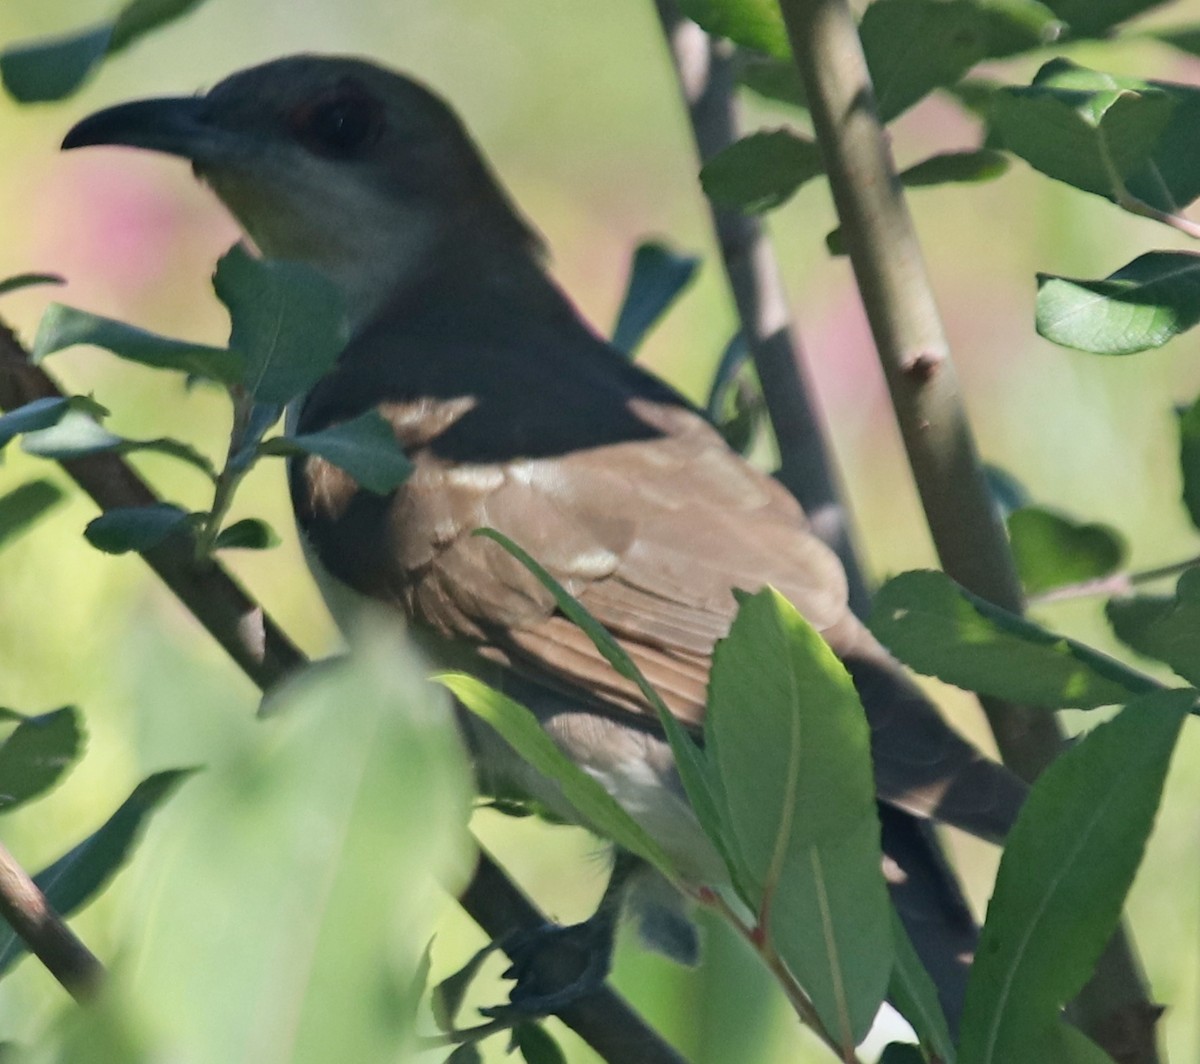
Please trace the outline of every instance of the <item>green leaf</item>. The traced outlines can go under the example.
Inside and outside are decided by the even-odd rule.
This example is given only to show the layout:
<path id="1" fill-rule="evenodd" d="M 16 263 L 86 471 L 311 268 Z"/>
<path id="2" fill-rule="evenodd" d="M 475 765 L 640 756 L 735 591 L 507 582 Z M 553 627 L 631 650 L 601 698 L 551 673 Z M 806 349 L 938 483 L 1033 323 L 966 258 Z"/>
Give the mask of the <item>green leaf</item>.
<path id="1" fill-rule="evenodd" d="M 952 152 L 936 154 L 906 169 L 899 175 L 901 183 L 908 188 L 924 187 L 952 183 L 976 183 L 995 179 L 1004 174 L 1008 167 L 1008 158 L 1001 152 L 986 148 L 973 150 Z"/>
<path id="2" fill-rule="evenodd" d="M 91 398 L 80 396 L 65 397 L 48 397 L 32 401 L 12 410 L 0 417 L 0 450 L 18 435 L 39 431 L 56 425 L 70 412 L 88 413 L 95 417 L 104 415 L 108 412 Z"/>
<path id="3" fill-rule="evenodd" d="M 532 557 L 505 535 L 491 528 L 480 528 L 473 533 L 493 540 L 518 561 L 551 593 L 559 610 L 581 630 L 618 674 L 636 685 L 649 705 L 653 707 L 668 739 L 688 799 L 707 835 L 721 851 L 723 859 L 736 879 L 737 870 L 725 850 L 721 819 L 713 790 L 715 779 L 704 754 L 639 670 L 633 660 L 607 630 Z"/>
<path id="4" fill-rule="evenodd" d="M 1045 0 L 1062 20 L 1068 24 L 1073 37 L 1105 36 L 1109 30 L 1141 13 L 1164 4 L 1167 0 Z"/>
<path id="5" fill-rule="evenodd" d="M 63 99 L 79 88 L 102 59 L 118 52 L 145 34 L 184 15 L 203 0 L 132 0 L 122 8 L 117 17 L 85 30 L 50 39 L 12 46 L 0 53 L 0 75 L 9 93 L 17 100 L 23 103 Z"/>
<path id="6" fill-rule="evenodd" d="M 878 1060 L 878 1064 L 925 1064 L 926 1058 L 919 1046 L 908 1043 L 893 1042 L 887 1045 Z"/>
<path id="7" fill-rule="evenodd" d="M 1032 595 L 1057 587 L 1088 581 L 1110 574 L 1122 566 L 1127 558 L 1127 546 L 1119 532 L 1106 525 L 1078 523 L 1065 516 L 1037 507 L 1025 507 L 1008 514 L 1007 525 L 1015 562 L 1024 588 Z"/>
<path id="8" fill-rule="evenodd" d="M 448 698 L 428 682 L 402 631 L 390 627 L 352 634 L 353 656 L 293 679 L 278 696 L 278 712 L 243 731 L 167 809 L 134 941 L 127 944 L 109 987 L 159 1037 L 154 1060 L 221 1061 L 226 1064 L 365 1062 L 416 1060 L 412 994 L 431 925 L 469 873 L 470 774 Z"/>
<path id="9" fill-rule="evenodd" d="M 786 29 L 776 0 L 681 0 L 679 6 L 683 14 L 714 36 L 727 38 L 740 45 L 783 59 L 790 58 L 791 52 Z"/>
<path id="10" fill-rule="evenodd" d="M 192 515 L 176 506 L 163 502 L 144 506 L 116 508 L 108 510 L 87 525 L 84 534 L 89 543 L 105 553 L 145 552 L 159 545 L 169 537 L 184 531 L 191 525 Z"/>
<path id="11" fill-rule="evenodd" d="M 1125 702 L 1131 697 L 1157 689 L 1154 683 L 1100 653 L 1000 609 L 967 592 L 940 571 L 912 571 L 890 580 L 877 594 L 869 622 L 870 630 L 893 654 L 916 671 L 969 690 L 1023 704 L 1050 708 L 1071 707 L 1086 709 Z"/>
<path id="12" fill-rule="evenodd" d="M 430 1004 L 435 1024 L 443 1033 L 455 1029 L 457 1016 L 461 1008 L 467 992 L 483 964 L 498 947 L 497 943 L 492 942 L 476 952 L 464 966 L 444 979 L 430 991 Z"/>
<path id="13" fill-rule="evenodd" d="M 1200 321 L 1200 255 L 1186 252 L 1158 251 L 1143 254 L 1103 280 L 1080 280 L 1039 273 L 1036 319 L 1037 332 L 1056 344 L 1097 354 L 1124 355 L 1159 347 Z"/>
<path id="14" fill-rule="evenodd" d="M 817 143 L 783 129 L 753 133 L 726 148 L 705 164 L 699 175 L 704 192 L 717 204 L 751 213 L 760 213 L 776 208 L 787 200 L 805 182 L 824 171 Z"/>
<path id="15" fill-rule="evenodd" d="M 259 519 L 242 519 L 222 529 L 216 539 L 214 545 L 216 549 L 240 549 L 263 550 L 277 546 L 281 541 L 269 524 Z"/>
<path id="16" fill-rule="evenodd" d="M 705 757 L 717 767 L 719 804 L 727 842 L 749 895 L 744 900 L 766 923 L 763 931 L 809 995 L 823 1022 L 840 1045 L 855 1046 L 868 1031 L 888 988 L 894 957 L 890 906 L 881 869 L 880 834 L 870 756 L 869 727 L 852 680 L 825 641 L 779 593 L 770 588 L 744 596 L 730 631 L 714 648 L 705 730 Z"/>
<path id="17" fill-rule="evenodd" d="M 1173 28 L 1149 31 L 1146 35 L 1194 56 L 1200 56 L 1200 25 L 1188 25 Z"/>
<path id="18" fill-rule="evenodd" d="M 1200 568 L 1190 568 L 1180 576 L 1174 597 L 1160 596 L 1140 596 L 1111 599 L 1106 605 L 1106 615 L 1118 638 L 1138 652 L 1167 664 L 1170 668 L 1193 685 L 1200 685 Z"/>
<path id="19" fill-rule="evenodd" d="M 595 779 L 585 773 L 557 747 L 528 709 L 473 677 L 463 673 L 446 673 L 436 677 L 465 707 L 492 727 L 520 756 L 540 773 L 558 783 L 566 799 L 595 832 L 647 860 L 673 881 L 679 875 L 668 855 Z"/>
<path id="20" fill-rule="evenodd" d="M 1161 211 L 1175 214 L 1200 194 L 1200 91 L 1189 86 L 1119 77 L 1095 71 L 1058 59 L 1043 66 L 1029 87 L 1008 87 L 993 94 L 989 114 L 990 134 L 1011 151 L 1048 176 L 1123 205 L 1132 197 Z"/>
<path id="21" fill-rule="evenodd" d="M 102 890 L 127 859 L 148 818 L 194 769 L 175 769 L 157 773 L 142 781 L 106 822 L 95 832 L 34 877 L 37 884 L 60 915 L 69 916 Z M 6 972 L 25 951 L 23 943 L 8 927 L 0 923 L 0 973 Z"/>
<path id="22" fill-rule="evenodd" d="M 785 60 L 747 54 L 737 72 L 738 83 L 766 99 L 806 109 L 808 105 L 805 88 L 797 65 L 790 57 Z"/>
<path id="23" fill-rule="evenodd" d="M 338 289 L 316 270 L 302 263 L 253 258 L 239 243 L 220 259 L 212 282 L 219 299 L 228 307 L 232 323 L 230 347 L 240 353 L 245 363 L 243 386 L 260 403 L 283 405 L 305 392 L 332 368 L 345 342 L 345 309 Z"/>
<path id="24" fill-rule="evenodd" d="M 1169 761 L 1183 721 L 1194 703 L 1194 691 L 1163 691 L 1134 700 L 1116 718 L 1099 726 L 1050 765 L 1035 784 L 1007 840 L 966 993 L 959 1059 L 961 1064 L 998 1064 L 1009 1061 L 1050 1059 L 1040 1054 L 1049 1030 L 1060 1023 L 1059 1009 L 1081 989 L 1115 928 L 1154 821 Z"/>
<path id="25" fill-rule="evenodd" d="M 938 1059 L 947 1064 L 955 1064 L 956 1052 L 934 983 L 921 961 L 896 910 L 891 908 L 891 922 L 895 954 L 895 961 L 888 988 L 888 998 L 911 1026 L 923 1045 L 934 1051 Z"/>
<path id="26" fill-rule="evenodd" d="M 96 315 L 63 304 L 51 303 L 42 317 L 33 346 L 33 361 L 39 362 L 55 352 L 77 345 L 85 344 L 102 348 L 124 359 L 155 368 L 178 371 L 228 385 L 238 382 L 242 373 L 241 359 L 229 350 L 164 337 L 116 320 Z"/>
<path id="27" fill-rule="evenodd" d="M 64 492 L 55 483 L 42 479 L 27 482 L 0 496 L 0 548 L 24 532 L 64 498 Z"/>
<path id="28" fill-rule="evenodd" d="M 476 1044 L 471 1041 L 457 1046 L 446 1060 L 444 1064 L 481 1064 L 483 1058 Z"/>
<path id="29" fill-rule="evenodd" d="M 79 757 L 83 743 L 83 734 L 74 708 L 68 706 L 48 713 L 21 718 L 15 729 L 0 747 L 0 812 L 7 812 L 44 793 L 56 784 Z"/>
<path id="30" fill-rule="evenodd" d="M 626 291 L 612 335 L 612 344 L 627 355 L 632 355 L 650 330 L 692 280 L 700 261 L 697 257 L 678 254 L 662 243 L 647 242 L 640 245 L 635 252 Z"/>
<path id="31" fill-rule="evenodd" d="M 401 448 L 391 425 L 376 410 L 369 410 L 352 420 L 312 433 L 274 437 L 264 442 L 259 449 L 260 454 L 284 456 L 298 454 L 314 454 L 349 473 L 364 489 L 377 494 L 387 494 L 404 482 L 411 473 L 411 464 Z"/>
<path id="32" fill-rule="evenodd" d="M 41 273 L 26 273 L 13 276 L 0 281 L 0 295 L 4 295 L 27 287 L 50 284 L 61 285 L 65 283 L 65 279 L 57 274 Z"/>
<path id="33" fill-rule="evenodd" d="M 1194 527 L 1200 529 L 1200 398 L 1190 406 L 1178 411 L 1178 426 L 1180 442 L 1180 460 L 1182 479 L 1182 499 Z"/>
<path id="34" fill-rule="evenodd" d="M 987 54 L 987 38 L 979 6 L 965 0 L 877 0 L 864 11 L 860 26 L 860 33 L 874 89 L 880 118 L 887 123 L 937 87 L 954 83 Z"/>
<path id="35" fill-rule="evenodd" d="M 551 1035 L 541 1025 L 534 1023 L 523 1023 L 516 1026 L 513 1031 L 514 1040 L 527 1064 L 566 1064 L 566 1058 L 561 1049 Z"/>

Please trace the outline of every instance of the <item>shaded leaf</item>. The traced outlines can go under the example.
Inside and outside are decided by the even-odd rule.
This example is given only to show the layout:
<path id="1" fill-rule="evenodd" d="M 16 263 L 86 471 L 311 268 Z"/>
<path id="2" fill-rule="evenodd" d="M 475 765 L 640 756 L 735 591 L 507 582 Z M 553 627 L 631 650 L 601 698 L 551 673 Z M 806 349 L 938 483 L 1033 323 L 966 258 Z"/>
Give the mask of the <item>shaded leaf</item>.
<path id="1" fill-rule="evenodd" d="M 222 529 L 216 538 L 214 545 L 215 549 L 241 549 L 262 550 L 271 548 L 280 544 L 280 539 L 268 523 L 259 519 L 242 519 Z"/>
<path id="2" fill-rule="evenodd" d="M 24 717 L 0 747 L 0 812 L 7 812 L 44 793 L 56 784 L 80 756 L 84 739 L 75 708 L 68 706 L 48 713 Z"/>
<path id="3" fill-rule="evenodd" d="M 42 479 L 27 482 L 0 496 L 0 547 L 24 532 L 64 498 L 64 492 L 55 483 Z"/>
<path id="4" fill-rule="evenodd" d="M 1194 56 L 1200 56 L 1200 25 L 1191 25 L 1178 27 L 1154 30 L 1149 31 L 1147 35 L 1169 45 Z"/>
<path id="5" fill-rule="evenodd" d="M 954 83 L 987 54 L 987 40 L 979 6 L 966 0 L 877 0 L 864 11 L 860 26 L 860 32 L 881 120 L 888 122 L 939 86 Z"/>
<path id="6" fill-rule="evenodd" d="M 428 682 L 399 628 L 382 627 L 352 634 L 353 656 L 289 682 L 278 696 L 278 713 L 231 737 L 225 751 L 171 803 L 154 867 L 137 934 L 113 975 L 113 991 L 150 1020 L 159 1042 L 153 1059 L 234 1062 L 286 1060 L 291 1064 L 412 1060 L 416 1058 L 412 995 L 432 922 L 469 873 L 470 773 L 447 696 Z"/>
<path id="7" fill-rule="evenodd" d="M 512 1032 L 516 1044 L 527 1064 L 566 1064 L 566 1058 L 558 1044 L 542 1025 L 534 1023 L 523 1023 L 516 1026 Z"/>
<path id="8" fill-rule="evenodd" d="M 703 753 L 639 670 L 633 660 L 608 631 L 535 560 L 524 549 L 495 529 L 481 528 L 472 533 L 493 540 L 518 561 L 551 593 L 559 610 L 587 636 L 599 652 L 618 674 L 636 685 L 649 704 L 653 706 L 670 744 L 680 778 L 692 808 L 709 838 L 722 852 L 723 858 L 736 878 L 736 867 L 725 852 L 721 818 L 712 789 L 716 781 Z"/>
<path id="9" fill-rule="evenodd" d="M 991 464 L 985 464 L 984 470 L 988 488 L 993 501 L 1006 520 L 1011 513 L 1030 504 L 1030 497 L 1023 484 L 1007 470 Z"/>
<path id="10" fill-rule="evenodd" d="M 1048 4 L 1063 21 L 1068 23 L 1073 37 L 1104 36 L 1107 31 L 1141 13 L 1164 4 L 1168 0 L 1045 0 Z"/>
<path id="11" fill-rule="evenodd" d="M 776 0 L 681 0 L 679 7 L 684 14 L 713 36 L 728 38 L 738 44 L 783 59 L 790 58 L 791 52 L 786 29 Z"/>
<path id="12" fill-rule="evenodd" d="M 481 1064 L 483 1058 L 475 1043 L 470 1042 L 459 1045 L 446 1059 L 445 1064 Z"/>
<path id="13" fill-rule="evenodd" d="M 309 389 L 332 368 L 345 342 L 345 309 L 339 292 L 331 282 L 313 268 L 298 262 L 254 258 L 240 243 L 221 257 L 213 279 L 215 292 L 229 310 L 232 326 L 229 346 L 244 358 L 243 386 L 257 402 L 282 406 Z"/>
<path id="14" fill-rule="evenodd" d="M 376 410 L 369 410 L 352 420 L 312 433 L 273 437 L 260 445 L 259 452 L 266 455 L 314 454 L 349 473 L 364 489 L 377 494 L 387 494 L 404 482 L 411 473 L 411 464 L 402 449 L 389 422 L 385 421 Z"/>
<path id="15" fill-rule="evenodd" d="M 975 183 L 996 179 L 1008 169 L 1008 158 L 1001 152 L 986 148 L 973 150 L 952 152 L 936 154 L 906 169 L 899 175 L 901 183 L 906 187 L 912 188 L 951 183 Z"/>
<path id="16" fill-rule="evenodd" d="M 1106 606 L 1106 615 L 1118 638 L 1136 651 L 1166 664 L 1179 675 L 1194 685 L 1200 685 L 1200 567 L 1187 570 L 1180 576 L 1174 596 L 1136 596 L 1110 599 Z"/>
<path id="17" fill-rule="evenodd" d="M 1156 814 L 1167 769 L 1182 723 L 1194 702 L 1194 691 L 1162 691 L 1133 700 L 1116 718 L 1099 726 L 1050 765 L 1032 788 L 1005 847 L 964 1001 L 959 1064 L 1000 1064 L 1007 1061 L 1052 1059 L 1042 1056 L 1050 1031 L 1060 1023 L 1060 1008 L 1081 989 L 1114 930 Z"/>
<path id="18" fill-rule="evenodd" d="M 919 1046 L 909 1043 L 894 1042 L 887 1045 L 879 1058 L 878 1064 L 925 1064 L 926 1059 Z"/>
<path id="19" fill-rule="evenodd" d="M 1200 255 L 1186 252 L 1158 251 L 1143 254 L 1103 280 L 1080 280 L 1039 273 L 1036 319 L 1038 333 L 1059 345 L 1099 354 L 1124 355 L 1158 347 L 1200 321 Z"/>
<path id="20" fill-rule="evenodd" d="M 168 338 L 125 323 L 53 302 L 42 317 L 33 346 L 33 361 L 39 362 L 55 352 L 77 345 L 85 344 L 102 348 L 124 359 L 155 368 L 174 370 L 229 385 L 237 382 L 242 376 L 242 364 L 237 354 L 225 349 Z"/>
<path id="21" fill-rule="evenodd" d="M 47 397 L 29 402 L 0 416 L 0 448 L 6 446 L 17 435 L 39 431 L 54 426 L 72 410 L 90 414 L 94 417 L 108 414 L 104 407 L 87 397 L 72 396 L 68 397 Z"/>
<path id="22" fill-rule="evenodd" d="M 678 874 L 665 852 L 595 779 L 587 774 L 558 748 L 528 709 L 473 677 L 463 673 L 445 673 L 436 677 L 464 706 L 487 723 L 526 761 L 540 773 L 558 783 L 564 795 L 585 822 L 599 834 L 647 860 L 671 880 Z"/>
<path id="23" fill-rule="evenodd" d="M 447 1032 L 455 1029 L 457 1017 L 470 986 L 486 959 L 500 947 L 493 941 L 475 953 L 464 966 L 444 979 L 432 989 L 430 997 L 431 1009 L 435 1023 L 440 1030 Z"/>
<path id="24" fill-rule="evenodd" d="M 50 39 L 11 46 L 0 53 L 0 75 L 9 93 L 20 102 L 35 102 L 62 99 L 80 87 L 100 60 L 121 50 L 145 34 L 183 15 L 200 4 L 203 0 L 130 0 L 115 18 L 85 30 Z"/>
<path id="25" fill-rule="evenodd" d="M 748 893 L 745 902 L 764 920 L 767 937 L 807 992 L 823 1022 L 840 1045 L 853 1046 L 865 1036 L 886 993 L 893 966 L 891 910 L 881 869 L 880 839 L 866 717 L 850 676 L 824 640 L 779 593 L 769 588 L 752 595 L 739 595 L 740 606 L 729 633 L 714 649 L 705 726 L 705 757 L 717 770 L 717 792 L 725 841 Z"/>
<path id="26" fill-rule="evenodd" d="M 901 920 L 893 907 L 890 912 L 895 954 L 895 961 L 888 988 L 888 998 L 911 1026 L 923 1045 L 932 1049 L 944 1064 L 954 1064 L 957 1053 L 939 1000 L 936 986 L 920 959 Z M 888 1059 L 886 1049 L 880 1063 Z"/>
<path id="27" fill-rule="evenodd" d="M 97 831 L 35 876 L 35 881 L 53 907 L 63 916 L 69 916 L 100 892 L 127 859 L 149 816 L 195 769 L 175 769 L 157 773 L 142 781 L 106 822 Z M 0 973 L 6 972 L 25 951 L 24 943 L 5 925 L 0 922 Z"/>
<path id="28" fill-rule="evenodd" d="M 914 571 L 902 574 L 885 584 L 876 596 L 869 623 L 870 630 L 895 656 L 918 672 L 973 691 L 1032 706 L 1089 708 L 1124 703 L 1131 697 L 1154 690 L 1157 685 L 1102 654 L 1005 611 L 967 592 L 940 571 Z"/>
<path id="29" fill-rule="evenodd" d="M 132 551 L 143 552 L 157 546 L 171 536 L 189 528 L 193 516 L 177 506 L 165 503 L 156 503 L 147 506 L 115 508 L 108 510 L 87 525 L 84 533 L 89 543 L 105 553 L 118 554 Z"/>
<path id="30" fill-rule="evenodd" d="M 766 99 L 806 109 L 808 104 L 804 85 L 797 65 L 790 57 L 786 59 L 775 59 L 763 56 L 748 55 L 737 71 L 737 77 L 740 84 Z"/>
<path id="31" fill-rule="evenodd" d="M 632 355 L 653 326 L 692 280 L 700 261 L 697 257 L 678 254 L 662 243 L 647 242 L 640 245 L 635 252 L 626 291 L 612 335 L 612 344 L 626 354 Z"/>
<path id="32" fill-rule="evenodd" d="M 10 277 L 0 281 L 0 295 L 4 295 L 27 287 L 50 284 L 61 285 L 65 283 L 65 279 L 59 275 L 46 273 L 27 273 Z"/>
<path id="33" fill-rule="evenodd" d="M 1200 530 L 1200 398 L 1189 407 L 1183 409 L 1178 412 L 1178 427 L 1180 443 L 1180 461 L 1182 480 L 1182 500 L 1194 527 Z"/>
<path id="34" fill-rule="evenodd" d="M 1124 564 L 1128 547 L 1119 532 L 1106 525 L 1080 523 L 1048 510 L 1036 507 L 1025 507 L 1008 515 L 1007 523 L 1014 559 L 1023 587 L 1033 595 L 1055 587 L 1087 581 L 1110 574 Z"/>
<path id="35" fill-rule="evenodd" d="M 783 129 L 753 133 L 729 146 L 710 160 L 701 170 L 700 180 L 705 193 L 717 204 L 751 213 L 765 212 L 781 205 L 805 182 L 823 172 L 820 150 L 814 142 Z"/>
<path id="36" fill-rule="evenodd" d="M 1175 213 L 1200 195 L 1200 91 L 1190 86 L 1118 77 L 1056 59 L 1042 67 L 1029 87 L 1007 87 L 993 94 L 989 115 L 990 132 L 1005 147 L 1048 176 L 1122 204 L 1130 195 L 1164 212 Z"/>

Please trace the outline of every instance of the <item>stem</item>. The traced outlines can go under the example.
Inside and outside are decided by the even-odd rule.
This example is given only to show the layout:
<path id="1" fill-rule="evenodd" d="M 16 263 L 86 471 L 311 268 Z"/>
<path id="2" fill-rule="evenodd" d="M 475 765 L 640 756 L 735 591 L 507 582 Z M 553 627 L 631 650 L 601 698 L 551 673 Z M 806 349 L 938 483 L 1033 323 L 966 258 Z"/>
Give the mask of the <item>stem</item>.
<path id="1" fill-rule="evenodd" d="M 854 18 L 846 0 L 780 0 L 780 6 L 803 82 L 847 248 L 874 337 L 932 537 L 944 570 L 964 587 L 1003 608 L 1020 613 L 1023 599 L 1002 524 L 990 497 L 919 246 L 881 122 Z M 989 699 L 980 699 L 1004 759 L 1019 774 L 1031 780 L 1058 754 L 1063 736 L 1051 715 Z M 1080 995 L 1086 1030 L 1094 1032 L 1112 1012 L 1113 1001 L 1147 1002 L 1144 979 L 1123 931 L 1118 931 L 1093 982 Z M 1151 1034 L 1142 1060 L 1158 1060 Z"/>
<path id="2" fill-rule="evenodd" d="M 1051 589 L 1030 599 L 1030 605 L 1042 605 L 1100 595 L 1120 595 L 1130 593 L 1135 587 L 1182 574 L 1186 570 L 1200 565 L 1200 555 L 1184 560 L 1147 570 L 1115 573 L 1095 579 Z"/>
<path id="3" fill-rule="evenodd" d="M 216 478 L 212 505 L 195 540 L 195 556 L 198 566 L 210 562 L 218 535 L 231 506 L 238 487 L 250 467 L 250 463 L 236 460 L 243 450 L 254 405 L 252 397 L 240 386 L 229 389 L 233 407 L 233 420 L 225 463 Z"/>
<path id="4" fill-rule="evenodd" d="M 80 1003 L 93 997 L 105 975 L 104 968 L 49 903 L 37 885 L 4 847 L 0 845 L 0 913 L 29 949 L 68 992 Z"/>

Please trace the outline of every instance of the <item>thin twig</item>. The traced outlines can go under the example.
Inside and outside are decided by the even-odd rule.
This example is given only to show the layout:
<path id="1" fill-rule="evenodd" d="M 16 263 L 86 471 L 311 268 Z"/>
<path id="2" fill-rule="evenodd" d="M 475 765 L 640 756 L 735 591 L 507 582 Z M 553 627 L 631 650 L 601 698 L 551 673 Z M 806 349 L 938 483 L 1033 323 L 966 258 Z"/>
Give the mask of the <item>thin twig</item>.
<path id="1" fill-rule="evenodd" d="M 0 915 L 61 985 L 79 1002 L 87 1001 L 98 988 L 105 974 L 103 966 L 52 907 L 36 884 L 5 848 L 0 844 Z"/>
<path id="2" fill-rule="evenodd" d="M 949 349 L 883 124 L 880 120 L 853 14 L 846 0 L 781 0 L 780 6 L 803 83 L 846 244 L 883 368 L 933 540 L 945 571 L 967 589 L 1012 612 L 1022 611 L 1022 595 L 1003 527 L 991 497 L 957 383 Z M 1051 715 L 991 699 L 980 699 L 1004 759 L 1018 773 L 1033 780 L 1062 747 L 1062 734 Z M 1080 1016 L 1087 1030 L 1096 1031 L 1121 1003 L 1147 1001 L 1145 981 L 1123 928 L 1117 932 L 1095 976 L 1080 998 Z M 1152 1034 L 1139 1060 L 1158 1060 Z"/>
<path id="3" fill-rule="evenodd" d="M 265 692 L 307 662 L 304 654 L 217 561 L 195 565 L 194 545 L 181 535 L 142 554 L 164 583 L 229 654 L 253 683 Z M 618 995 L 606 987 L 556 1014 L 606 1060 L 617 1064 L 683 1064 L 682 1058 Z M 459 901 L 471 917 L 494 939 L 518 930 L 534 930 L 548 921 L 482 850 L 475 873 Z M 122 457 L 106 452 L 62 462 L 63 468 L 102 510 L 152 504 L 159 499 Z M 40 366 L 35 366 L 10 329 L 0 321 L 0 410 L 10 410 L 39 398 L 60 396 L 64 393 Z"/>
<path id="4" fill-rule="evenodd" d="M 1200 566 L 1200 555 L 1177 562 L 1146 570 L 1113 573 L 1103 577 L 1050 589 L 1029 599 L 1029 606 L 1037 606 L 1101 595 L 1128 595 L 1138 586 L 1181 575 L 1187 569 Z"/>

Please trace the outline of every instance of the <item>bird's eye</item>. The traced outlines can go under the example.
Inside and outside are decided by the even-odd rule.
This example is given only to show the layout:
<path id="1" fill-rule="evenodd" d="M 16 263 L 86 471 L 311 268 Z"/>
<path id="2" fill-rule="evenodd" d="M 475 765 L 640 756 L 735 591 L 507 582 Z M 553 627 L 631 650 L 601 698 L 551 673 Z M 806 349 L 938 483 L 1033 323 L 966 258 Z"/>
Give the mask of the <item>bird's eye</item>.
<path id="1" fill-rule="evenodd" d="M 382 106 L 379 100 L 357 85 L 344 84 L 331 94 L 297 108 L 289 121 L 296 136 L 314 152 L 333 158 L 346 159 L 357 157 L 378 140 L 383 128 Z"/>

